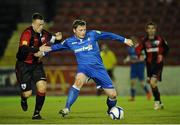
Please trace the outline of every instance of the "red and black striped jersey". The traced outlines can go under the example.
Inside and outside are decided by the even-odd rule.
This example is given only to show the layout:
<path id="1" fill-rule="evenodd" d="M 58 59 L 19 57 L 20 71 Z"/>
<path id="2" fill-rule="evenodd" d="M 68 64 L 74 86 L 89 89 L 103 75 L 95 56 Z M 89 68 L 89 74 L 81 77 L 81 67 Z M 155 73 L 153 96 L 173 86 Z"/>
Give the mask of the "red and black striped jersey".
<path id="1" fill-rule="evenodd" d="M 160 36 L 155 36 L 154 39 L 150 39 L 146 36 L 142 38 L 141 38 L 136 48 L 136 52 L 138 56 L 140 55 L 142 50 L 144 50 L 146 55 L 146 62 L 149 63 L 159 63 L 163 62 L 163 58 L 159 58 L 159 55 L 162 55 L 164 57 L 166 56 L 169 50 L 169 48 L 167 42 Z"/>
<path id="2" fill-rule="evenodd" d="M 40 33 L 36 33 L 33 29 L 31 25 L 30 27 L 26 28 L 21 35 L 19 44 L 19 48 L 16 56 L 19 61 L 22 61 L 29 64 L 38 63 L 38 57 L 35 57 L 34 54 L 35 53 L 39 51 L 39 48 L 42 44 L 49 43 L 49 41 L 50 41 L 52 37 L 51 33 L 47 32 L 46 30 L 42 30 L 42 32 Z"/>

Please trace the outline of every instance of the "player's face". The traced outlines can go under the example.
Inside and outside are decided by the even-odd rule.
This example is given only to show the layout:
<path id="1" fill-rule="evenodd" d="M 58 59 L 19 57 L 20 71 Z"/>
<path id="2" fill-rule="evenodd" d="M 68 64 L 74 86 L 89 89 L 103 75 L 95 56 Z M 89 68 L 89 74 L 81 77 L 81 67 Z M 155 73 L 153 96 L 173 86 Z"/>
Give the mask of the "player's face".
<path id="1" fill-rule="evenodd" d="M 75 29 L 73 29 L 74 34 L 79 38 L 81 38 L 81 39 L 85 37 L 86 31 L 86 26 L 85 25 L 83 26 L 79 26 L 81 25 L 77 26 L 77 28 Z"/>
<path id="2" fill-rule="evenodd" d="M 156 32 L 156 26 L 152 25 L 148 25 L 146 29 L 147 34 L 150 36 L 155 36 Z"/>
<path id="3" fill-rule="evenodd" d="M 33 21 L 32 24 L 34 31 L 38 33 L 41 33 L 42 30 L 44 25 L 44 20 L 37 19 Z"/>

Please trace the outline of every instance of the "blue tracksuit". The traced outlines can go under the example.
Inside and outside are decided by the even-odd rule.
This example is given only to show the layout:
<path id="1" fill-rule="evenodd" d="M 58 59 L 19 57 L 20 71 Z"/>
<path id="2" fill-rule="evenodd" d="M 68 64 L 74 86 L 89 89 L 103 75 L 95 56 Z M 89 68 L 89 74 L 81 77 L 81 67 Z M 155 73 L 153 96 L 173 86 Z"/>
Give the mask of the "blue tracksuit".
<path id="1" fill-rule="evenodd" d="M 87 76 L 91 78 L 99 85 L 103 88 L 113 88 L 112 82 L 105 68 L 104 67 L 100 54 L 100 48 L 99 50 L 98 40 L 108 40 L 106 39 L 113 40 L 117 40 L 123 43 L 125 40 L 125 38 L 116 34 L 108 32 L 104 32 L 92 30 L 91 31 L 87 31 L 85 37 L 82 39 L 77 38 L 75 35 L 66 39 L 61 43 L 52 45 L 51 47 L 52 51 L 56 51 L 58 50 L 65 49 L 72 50 L 75 54 L 78 65 L 78 73 L 83 73 Z"/>

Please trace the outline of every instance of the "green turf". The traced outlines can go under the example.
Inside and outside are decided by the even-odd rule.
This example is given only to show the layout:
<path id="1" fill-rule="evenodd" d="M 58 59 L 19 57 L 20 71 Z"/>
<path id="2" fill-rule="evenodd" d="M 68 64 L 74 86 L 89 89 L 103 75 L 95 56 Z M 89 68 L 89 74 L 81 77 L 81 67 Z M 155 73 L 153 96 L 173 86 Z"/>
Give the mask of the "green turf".
<path id="1" fill-rule="evenodd" d="M 46 97 L 46 101 L 41 114 L 44 119 L 36 121 L 32 120 L 31 119 L 34 107 L 35 98 L 31 97 L 28 101 L 29 105 L 29 108 L 27 112 L 23 112 L 20 107 L 20 101 L 19 97 L 0 97 L 0 124 L 7 123 L 14 123 L 18 124 L 21 123 L 28 124 L 26 123 L 36 124 L 47 123 L 56 124 L 60 124 L 65 123 L 70 124 L 74 123 L 85 124 L 91 123 L 102 124 L 102 123 L 106 124 L 113 123 L 111 124 L 128 123 L 180 123 L 180 96 L 163 96 L 162 99 L 165 105 L 165 110 L 154 111 L 152 107 L 153 105 L 153 101 L 147 101 L 145 97 L 137 97 L 135 102 L 128 102 L 126 97 L 122 97 L 118 98 L 118 105 L 124 108 L 125 112 L 125 119 L 121 120 L 111 120 L 109 116 L 106 115 L 106 104 L 105 106 L 106 97 L 104 96 L 99 97 L 93 96 L 80 96 L 76 102 L 73 106 L 70 115 L 64 118 L 61 117 L 58 113 L 59 110 L 64 107 L 66 97 L 59 96 L 53 97 L 50 96 Z"/>

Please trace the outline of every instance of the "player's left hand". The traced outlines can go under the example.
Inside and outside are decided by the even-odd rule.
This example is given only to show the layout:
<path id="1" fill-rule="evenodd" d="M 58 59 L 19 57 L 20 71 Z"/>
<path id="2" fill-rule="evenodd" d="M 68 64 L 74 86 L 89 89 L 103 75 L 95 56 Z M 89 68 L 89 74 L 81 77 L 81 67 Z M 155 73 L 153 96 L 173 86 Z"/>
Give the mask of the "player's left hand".
<path id="1" fill-rule="evenodd" d="M 55 36 L 56 40 L 61 40 L 62 38 L 62 33 L 61 32 L 57 32 L 56 34 L 55 32 Z"/>
<path id="2" fill-rule="evenodd" d="M 134 44 L 132 40 L 130 39 L 126 39 L 125 41 L 125 45 L 126 44 L 129 46 L 133 46 Z"/>

